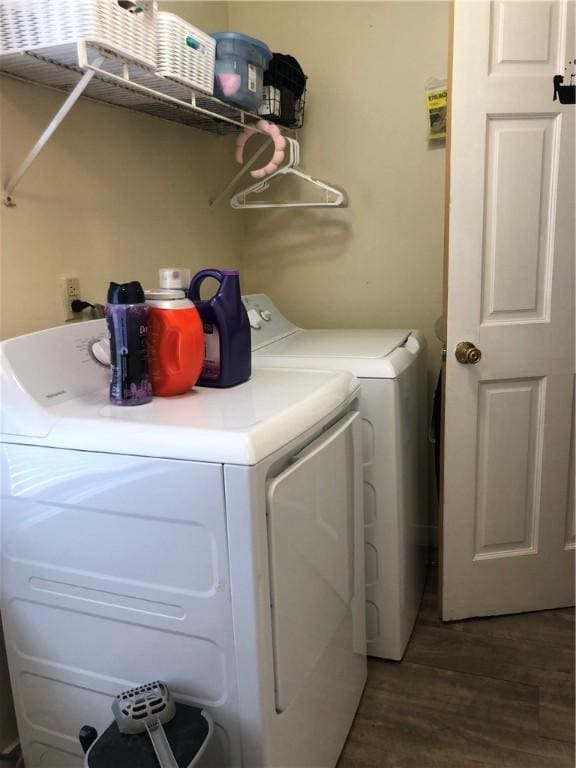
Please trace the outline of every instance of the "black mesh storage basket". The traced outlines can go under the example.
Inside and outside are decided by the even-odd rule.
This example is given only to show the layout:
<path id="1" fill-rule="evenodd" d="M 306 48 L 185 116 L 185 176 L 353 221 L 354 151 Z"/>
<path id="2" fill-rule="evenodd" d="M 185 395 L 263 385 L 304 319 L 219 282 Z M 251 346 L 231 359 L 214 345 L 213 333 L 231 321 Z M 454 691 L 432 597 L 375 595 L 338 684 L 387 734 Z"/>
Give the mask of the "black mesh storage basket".
<path id="1" fill-rule="evenodd" d="M 263 118 L 288 128 L 299 128 L 303 126 L 306 95 L 306 82 L 307 78 L 297 60 L 292 56 L 274 53 L 268 69 L 264 73 L 264 96 L 263 101 L 258 111 Z"/>

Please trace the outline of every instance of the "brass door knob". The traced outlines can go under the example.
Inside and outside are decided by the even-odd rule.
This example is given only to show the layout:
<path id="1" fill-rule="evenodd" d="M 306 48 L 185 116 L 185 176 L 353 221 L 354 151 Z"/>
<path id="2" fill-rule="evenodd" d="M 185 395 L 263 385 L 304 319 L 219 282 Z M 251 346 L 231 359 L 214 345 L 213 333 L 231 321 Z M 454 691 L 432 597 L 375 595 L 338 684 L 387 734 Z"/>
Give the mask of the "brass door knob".
<path id="1" fill-rule="evenodd" d="M 455 356 L 458 362 L 462 364 L 477 364 L 481 358 L 481 351 L 471 342 L 466 341 L 464 342 L 459 342 L 456 347 L 455 352 Z"/>

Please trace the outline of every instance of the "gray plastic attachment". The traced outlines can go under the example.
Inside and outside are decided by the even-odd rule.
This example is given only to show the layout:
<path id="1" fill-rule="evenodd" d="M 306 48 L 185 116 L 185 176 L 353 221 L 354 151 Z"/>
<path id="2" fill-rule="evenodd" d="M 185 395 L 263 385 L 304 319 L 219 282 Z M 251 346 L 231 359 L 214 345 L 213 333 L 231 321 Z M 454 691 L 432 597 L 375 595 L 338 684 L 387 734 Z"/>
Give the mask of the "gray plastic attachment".
<path id="1" fill-rule="evenodd" d="M 179 768 L 161 724 L 171 721 L 176 713 L 176 706 L 167 685 L 161 681 L 155 681 L 123 692 L 116 697 L 112 705 L 112 711 L 120 732 L 127 734 L 136 734 L 147 731 L 155 751 L 159 764 L 163 768 Z"/>
<path id="2" fill-rule="evenodd" d="M 145 731 L 147 722 L 154 722 L 158 720 L 162 723 L 170 722 L 176 713 L 176 706 L 167 685 L 161 681 L 155 681 L 123 692 L 117 695 L 112 705 L 112 710 L 120 732 L 128 734 L 137 734 Z"/>

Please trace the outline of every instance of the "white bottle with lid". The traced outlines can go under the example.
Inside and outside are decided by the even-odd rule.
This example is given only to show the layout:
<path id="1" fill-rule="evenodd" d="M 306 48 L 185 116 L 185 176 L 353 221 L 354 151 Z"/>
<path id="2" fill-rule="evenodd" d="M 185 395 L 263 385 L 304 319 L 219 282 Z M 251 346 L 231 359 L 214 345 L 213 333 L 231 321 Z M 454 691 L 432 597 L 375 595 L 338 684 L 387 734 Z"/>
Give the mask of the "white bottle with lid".
<path id="1" fill-rule="evenodd" d="M 189 268 L 177 267 L 159 268 L 159 284 L 161 289 L 183 290 L 187 296 L 191 278 L 191 272 Z"/>

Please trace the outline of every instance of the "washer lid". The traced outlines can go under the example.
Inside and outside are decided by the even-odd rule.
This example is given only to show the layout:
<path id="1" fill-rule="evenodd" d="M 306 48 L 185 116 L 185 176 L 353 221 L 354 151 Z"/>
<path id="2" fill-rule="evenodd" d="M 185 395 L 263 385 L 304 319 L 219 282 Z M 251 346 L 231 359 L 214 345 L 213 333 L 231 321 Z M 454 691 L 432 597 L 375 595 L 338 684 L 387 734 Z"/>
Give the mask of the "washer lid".
<path id="1" fill-rule="evenodd" d="M 305 358 L 343 357 L 356 359 L 363 358 L 373 359 L 386 357 L 397 348 L 402 345 L 410 335 L 411 330 L 403 330 L 356 329 L 352 330 L 301 330 L 258 350 L 254 354 L 259 356 L 272 355 L 277 355 Z"/>
<path id="2" fill-rule="evenodd" d="M 274 342 L 253 350 L 253 362 L 256 367 L 317 368 L 336 370 L 349 370 L 356 376 L 363 378 L 391 379 L 397 377 L 416 360 L 425 347 L 424 337 L 418 331 L 402 330 L 358 330 L 299 330 Z"/>
<path id="3" fill-rule="evenodd" d="M 228 389 L 197 388 L 183 395 L 170 398 L 154 398 L 151 403 L 138 406 L 112 406 L 108 399 L 109 371 L 91 358 L 90 343 L 106 335 L 105 320 L 96 320 L 56 328 L 8 340 L 0 344 L 0 383 L 2 388 L 1 441 L 81 450 L 249 465 L 255 464 L 337 412 L 357 391 L 358 383 L 352 374 L 321 371 L 256 370 L 251 380 L 239 386 Z"/>

